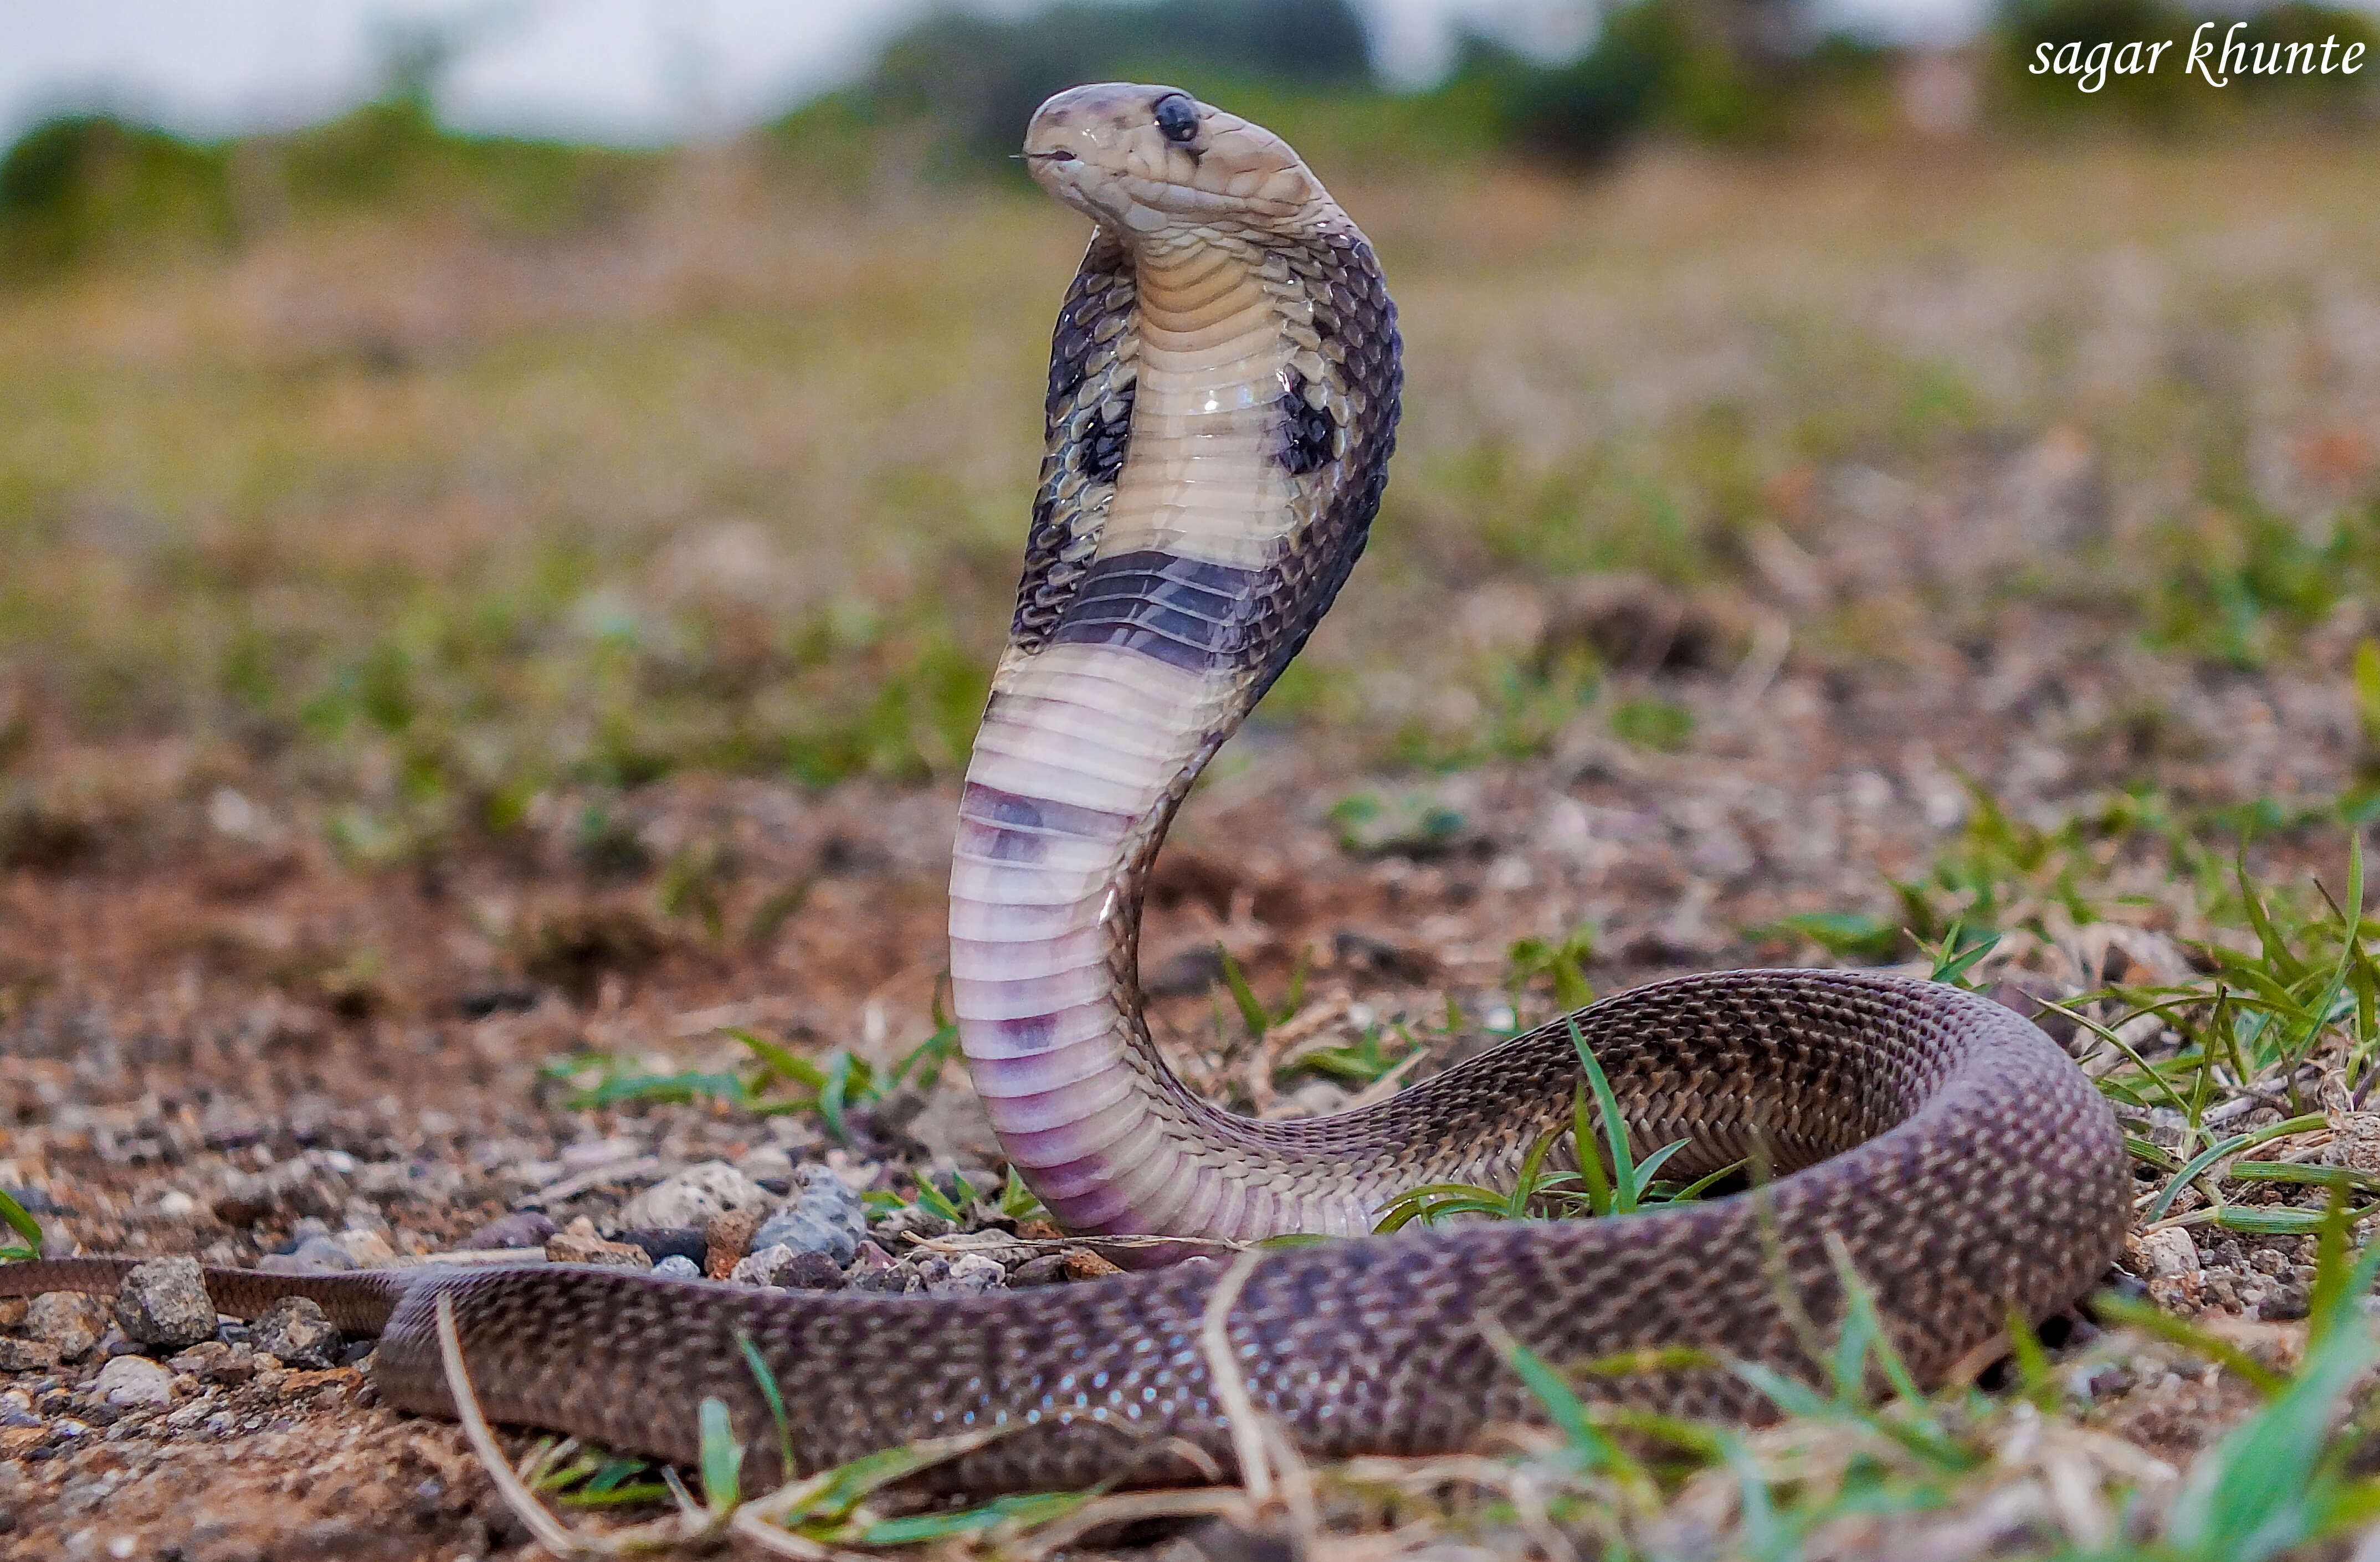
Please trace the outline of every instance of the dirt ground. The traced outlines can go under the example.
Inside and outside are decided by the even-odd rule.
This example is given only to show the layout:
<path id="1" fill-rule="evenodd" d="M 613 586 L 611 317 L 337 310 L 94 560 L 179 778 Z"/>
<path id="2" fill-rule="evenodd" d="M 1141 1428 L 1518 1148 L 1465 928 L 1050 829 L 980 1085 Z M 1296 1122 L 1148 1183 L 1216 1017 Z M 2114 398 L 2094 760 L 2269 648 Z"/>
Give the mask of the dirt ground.
<path id="1" fill-rule="evenodd" d="M 729 925 L 785 885 L 808 885 L 803 903 L 765 940 L 690 937 L 654 914 L 649 880 L 594 881 L 567 848 L 374 878 L 344 868 L 179 777 L 149 823 L 164 846 L 0 879 L 0 970 L 9 971 L 4 1181 L 32 1194 L 57 1245 L 249 1265 L 306 1229 L 374 1229 L 402 1254 L 450 1244 L 554 1181 L 573 1148 L 625 1141 L 666 1168 L 778 1144 L 800 1158 L 827 1149 L 814 1124 L 684 1106 L 568 1112 L 540 1066 L 579 1050 L 718 1061 L 725 1024 L 889 1059 L 922 1036 L 942 955 L 939 918 L 953 797 L 947 791 L 812 797 L 760 782 L 664 781 L 635 798 L 634 832 L 659 843 L 696 832 L 736 845 Z M 1478 1014 L 1498 1005 L 1511 940 L 1596 927 L 1592 979 L 1608 992 L 1670 972 L 1808 957 L 1791 939 L 1745 935 L 1791 913 L 1875 906 L 1883 876 L 1915 876 L 1971 806 L 1959 773 L 1995 779 L 2008 806 L 2037 807 L 2088 776 L 2100 740 L 2090 713 L 2122 703 L 2122 667 L 2073 648 L 2081 624 L 2044 612 L 1958 660 L 1846 679 L 1690 667 L 1657 677 L 1698 720 L 1692 752 L 1669 756 L 1597 738 L 1555 758 L 1435 782 L 1463 826 L 1427 855 L 1349 854 L 1324 812 L 1349 789 L 1284 744 L 1251 743 L 1192 804 L 1160 873 L 1147 965 L 1164 990 L 1159 1023 L 1190 1078 L 1247 1104 L 1243 1060 L 1219 1043 L 1207 950 L 1232 948 L 1269 999 L 1305 953 L 1315 1034 L 1349 1034 L 1349 1007 L 1429 1018 L 1452 993 Z M 85 1394 L 97 1357 L 7 1380 L 18 1423 L 0 1431 L 7 1555 L 30 1557 L 473 1557 L 509 1553 L 526 1540 L 452 1429 L 374 1408 L 361 1370 L 263 1372 L 237 1386 L 182 1376 L 171 1409 L 109 1418 Z M 2205 743 L 2167 779 L 2206 798 L 2333 790 L 2353 757 L 2334 688 L 2280 677 L 2224 677 L 2171 692 Z M 2162 1392 L 2113 1394 L 2104 1420 L 2168 1459 L 2183 1458 L 2240 1406 L 2219 1390 L 2169 1376 Z M 925 1153 L 982 1168 L 995 1154 L 953 1070 L 924 1119 L 873 1143 L 888 1189 Z M 544 1206 L 607 1223 L 645 1175 Z M 309 952 L 364 939 L 387 955 L 369 975 L 323 971 Z M 1344 1092 L 1311 1082 L 1272 1109 L 1327 1109 Z M 170 773 L 170 756 L 126 756 Z"/>

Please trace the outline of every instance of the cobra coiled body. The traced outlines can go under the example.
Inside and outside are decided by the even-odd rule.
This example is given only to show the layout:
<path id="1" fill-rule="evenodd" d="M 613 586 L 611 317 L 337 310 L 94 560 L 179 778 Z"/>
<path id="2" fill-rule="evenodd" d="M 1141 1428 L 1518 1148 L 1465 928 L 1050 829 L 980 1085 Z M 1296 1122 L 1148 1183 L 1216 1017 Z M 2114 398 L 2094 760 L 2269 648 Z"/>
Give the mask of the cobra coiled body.
<path id="1" fill-rule="evenodd" d="M 1190 781 L 1310 634 L 1359 554 L 1384 483 L 1400 389 L 1394 313 L 1365 238 L 1279 139 L 1165 88 L 1110 85 L 1062 93 L 1038 114 L 1026 147 L 1038 177 L 1099 224 L 1056 331 L 1048 406 L 1050 441 L 1009 652 L 1000 664 L 963 797 L 952 881 L 953 976 L 965 1050 L 1004 1149 L 1062 1222 L 1078 1230 L 1247 1238 L 1291 1230 L 1355 1235 L 1403 1188 L 1450 1179 L 1508 1183 L 1529 1144 L 1567 1122 L 1580 1072 L 1568 1025 L 1575 1023 L 1608 1074 L 1638 1153 L 1683 1139 L 1670 1169 L 1689 1174 L 1754 1156 L 1779 1175 L 1749 1194 L 1618 1219 L 1495 1225 L 1290 1249 L 1263 1256 L 1227 1314 L 1229 1351 L 1252 1398 L 1310 1456 L 1446 1451 L 1532 1405 L 1496 1355 L 1488 1322 L 1557 1364 L 1685 1345 L 1804 1374 L 1844 1305 L 1843 1265 L 1873 1291 L 1891 1338 L 1920 1376 L 1937 1376 L 2018 1315 L 2039 1319 L 2085 1290 L 2121 1243 L 2129 1183 L 2114 1117 L 2081 1072 L 2035 1027 L 1972 993 L 1888 974 L 1742 971 L 1646 986 L 1511 1042 L 1368 1110 L 1296 1123 L 1242 1120 L 1190 1096 L 1149 1042 L 1135 976 L 1143 877 Z M 465 1360 L 488 1415 L 691 1460 L 701 1399 L 722 1399 L 759 1463 L 774 1463 L 778 1435 L 743 1353 L 748 1338 L 778 1382 L 795 1465 L 811 1470 L 920 1436 L 1000 1430 L 941 1474 L 966 1490 L 1199 1478 L 1231 1468 L 1232 1432 L 1198 1337 L 1221 1272 L 1208 1265 L 962 1301 L 808 1295 L 552 1265 L 309 1277 L 208 1271 L 219 1305 L 247 1312 L 288 1293 L 315 1297 L 350 1331 L 382 1333 L 373 1373 L 391 1403 L 451 1414 L 433 1324 L 437 1298 L 451 1298 Z M 1676 1411 L 1755 1414 L 1745 1381 L 1718 1363 L 1594 1380 L 1591 1391 Z M 0 1293 L 113 1287 L 129 1260 L 67 1260 L 0 1268 Z"/>

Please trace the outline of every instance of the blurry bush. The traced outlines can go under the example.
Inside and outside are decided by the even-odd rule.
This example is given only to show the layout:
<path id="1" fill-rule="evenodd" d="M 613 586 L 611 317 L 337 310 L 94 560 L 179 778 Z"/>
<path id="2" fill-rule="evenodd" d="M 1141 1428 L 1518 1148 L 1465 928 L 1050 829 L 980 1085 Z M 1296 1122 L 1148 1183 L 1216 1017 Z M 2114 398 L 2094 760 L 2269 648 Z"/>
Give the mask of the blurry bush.
<path id="1" fill-rule="evenodd" d="M 662 160 L 652 155 L 509 138 L 460 135 L 439 125 L 432 102 L 436 80 L 454 53 L 446 38 L 424 30 L 399 34 L 388 43 L 382 92 L 346 115 L 296 131 L 205 144 L 103 114 L 65 115 L 34 126 L 0 157 L 0 282 L 39 276 L 85 261 L 122 259 L 153 251 L 229 247 L 255 229 L 309 212 L 359 207 L 443 207 L 503 230 L 536 236 L 605 222 L 630 206 Z"/>
<path id="2" fill-rule="evenodd" d="M 195 146 L 165 134 L 100 115 L 55 118 L 29 130 L 0 160 L 0 267 L 18 273 L 45 270 L 80 259 L 174 238 L 228 244 L 237 233 L 229 175 L 230 157 L 223 149 Z"/>

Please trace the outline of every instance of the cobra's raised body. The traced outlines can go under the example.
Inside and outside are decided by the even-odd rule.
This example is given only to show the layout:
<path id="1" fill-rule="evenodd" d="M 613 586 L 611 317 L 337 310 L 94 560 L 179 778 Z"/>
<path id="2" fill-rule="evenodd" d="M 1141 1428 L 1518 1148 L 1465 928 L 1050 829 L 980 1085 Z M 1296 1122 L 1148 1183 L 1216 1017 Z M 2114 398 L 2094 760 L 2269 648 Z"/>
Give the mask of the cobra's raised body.
<path id="1" fill-rule="evenodd" d="M 1358 1233 L 1396 1175 L 1392 1156 L 1372 1172 L 1280 1133 L 1258 1134 L 1186 1095 L 1149 1046 L 1135 977 L 1141 875 L 1189 782 L 1296 649 L 1354 562 L 1378 503 L 1398 411 L 1399 370 L 1395 317 L 1369 245 L 1287 146 L 1267 132 L 1177 95 L 1173 134 L 1151 117 L 1152 88 L 1097 86 L 1060 95 L 1037 115 L 1026 148 L 1037 178 L 1100 224 L 1062 311 L 1052 352 L 1045 462 L 1011 648 L 1001 663 L 968 776 L 952 871 L 951 924 L 954 1008 L 977 1085 L 1011 1158 L 1071 1229 L 1248 1237 L 1292 1229 Z"/>

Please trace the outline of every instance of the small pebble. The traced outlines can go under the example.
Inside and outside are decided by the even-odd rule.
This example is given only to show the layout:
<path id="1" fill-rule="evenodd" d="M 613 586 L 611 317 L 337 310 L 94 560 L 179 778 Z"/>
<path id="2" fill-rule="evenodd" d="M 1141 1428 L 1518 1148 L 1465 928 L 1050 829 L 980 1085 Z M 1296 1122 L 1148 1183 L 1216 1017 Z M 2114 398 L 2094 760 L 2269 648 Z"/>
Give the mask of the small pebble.
<path id="1" fill-rule="evenodd" d="M 351 1229 L 332 1239 L 357 1267 L 370 1267 L 388 1264 L 395 1257 L 395 1251 L 384 1234 L 378 1230 Z"/>
<path id="2" fill-rule="evenodd" d="M 641 1247 L 565 1231 L 547 1238 L 544 1252 L 549 1262 L 592 1265 L 642 1271 L 650 1270 L 653 1261 Z"/>
<path id="3" fill-rule="evenodd" d="M 169 1404 L 172 1398 L 171 1374 L 164 1365 L 140 1355 L 113 1357 L 100 1371 L 92 1388 L 105 1404 L 122 1409 Z"/>
<path id="4" fill-rule="evenodd" d="M 674 1253 L 658 1260 L 654 1265 L 651 1272 L 657 1276 L 677 1278 L 694 1279 L 703 1277 L 703 1270 L 685 1255 Z"/>
<path id="5" fill-rule="evenodd" d="M 2196 1272 L 2202 1268 L 2200 1257 L 2188 1229 L 2175 1227 L 2144 1234 L 2136 1240 L 2152 1277 L 2167 1277 Z"/>
<path id="6" fill-rule="evenodd" d="M 60 1361 L 76 1362 L 89 1356 L 108 1326 L 107 1312 L 98 1298 L 77 1292 L 51 1292 L 33 1298 L 27 1310 L 25 1327 L 29 1338 L 51 1346 Z"/>
<path id="7" fill-rule="evenodd" d="M 730 1209 L 763 1211 L 773 1202 L 770 1194 L 750 1179 L 722 1160 L 695 1165 L 666 1178 L 637 1194 L 621 1211 L 620 1223 L 631 1227 L 705 1227 L 712 1217 Z"/>
<path id="8" fill-rule="evenodd" d="M 1068 1249 L 1061 1255 L 1065 1275 L 1072 1280 L 1087 1280 L 1123 1274 L 1121 1267 L 1088 1249 Z"/>
<path id="9" fill-rule="evenodd" d="M 217 1339 L 200 1342 L 176 1355 L 165 1363 L 169 1370 L 176 1374 L 208 1374 L 216 1363 L 229 1356 L 234 1348 Z"/>
<path id="10" fill-rule="evenodd" d="M 729 1277 L 739 1283 L 802 1290 L 841 1290 L 846 1283 L 842 1270 L 833 1261 L 822 1253 L 795 1250 L 780 1243 L 766 1247 L 735 1265 Z"/>
<path id="11" fill-rule="evenodd" d="M 917 1264 L 905 1258 L 880 1268 L 863 1269 L 856 1264 L 846 1274 L 846 1280 L 851 1289 L 866 1293 L 899 1295 L 924 1290 L 926 1282 Z"/>
<path id="12" fill-rule="evenodd" d="M 920 1264 L 920 1272 L 927 1275 L 926 1288 L 929 1293 L 940 1295 L 979 1294 L 1005 1286 L 1007 1277 L 1004 1266 L 981 1253 L 963 1253 L 944 1260 L 944 1273 L 938 1277 L 928 1272 L 926 1265 Z"/>
<path id="13" fill-rule="evenodd" d="M 541 1246 L 558 1229 L 554 1221 L 540 1211 L 519 1211 L 500 1217 L 480 1228 L 455 1245 L 458 1251 L 483 1251 Z"/>
<path id="14" fill-rule="evenodd" d="M 704 1229 L 704 1270 L 711 1278 L 730 1277 L 737 1263 L 755 1250 L 754 1237 L 762 1223 L 758 1213 L 747 1210 L 728 1210 L 712 1217 Z"/>
<path id="15" fill-rule="evenodd" d="M 685 1257 L 700 1266 L 707 1253 L 707 1243 L 702 1230 L 689 1228 L 640 1228 L 621 1231 L 616 1240 L 641 1248 L 654 1263 L 673 1255 Z"/>
<path id="16" fill-rule="evenodd" d="M 0 1373 L 20 1373 L 46 1371 L 57 1364 L 58 1355 L 55 1347 L 34 1340 L 0 1336 Z"/>
<path id="17" fill-rule="evenodd" d="M 1022 1289 L 1065 1282 L 1069 1277 L 1065 1265 L 1066 1255 L 1062 1252 L 1038 1254 L 1027 1260 L 1010 1272 L 1008 1284 L 1013 1288 Z"/>
<path id="18" fill-rule="evenodd" d="M 116 1319 L 128 1336 L 143 1345 L 178 1350 L 215 1337 L 217 1313 L 203 1285 L 200 1265 L 195 1258 L 177 1256 L 150 1260 L 135 1266 L 122 1280 L 115 1305 Z"/>
<path id="19" fill-rule="evenodd" d="M 177 1189 L 170 1189 L 159 1197 L 156 1208 L 161 1216 L 170 1218 L 186 1217 L 195 1213 L 199 1203 L 191 1194 Z"/>
<path id="20" fill-rule="evenodd" d="M 298 1297 L 284 1297 L 252 1323 L 254 1350 L 273 1357 L 289 1366 L 316 1371 L 334 1365 L 344 1342 L 340 1333 L 313 1301 Z"/>
<path id="21" fill-rule="evenodd" d="M 763 1144 L 747 1153 L 736 1161 L 736 1168 L 758 1183 L 765 1185 L 773 1181 L 790 1186 L 795 1176 L 795 1163 L 786 1150 L 776 1144 Z"/>
<path id="22" fill-rule="evenodd" d="M 260 1271 L 269 1273 L 299 1274 L 351 1271 L 358 1267 L 356 1261 L 339 1241 L 326 1235 L 308 1235 L 287 1253 L 268 1254 L 256 1265 Z"/>
<path id="23" fill-rule="evenodd" d="M 754 1252 L 780 1244 L 800 1251 L 825 1254 L 838 1266 L 848 1264 L 867 1233 L 864 1205 L 859 1195 L 828 1167 L 803 1167 L 796 1176 L 797 1193 L 764 1222 L 751 1239 Z"/>

